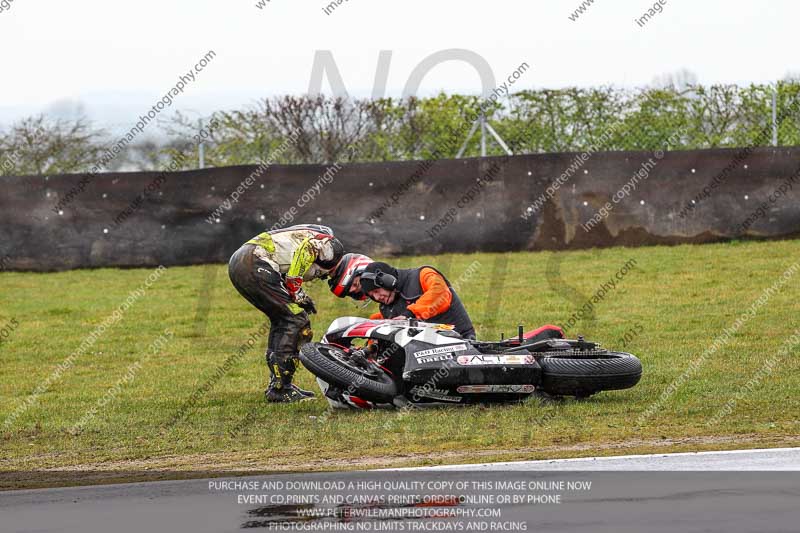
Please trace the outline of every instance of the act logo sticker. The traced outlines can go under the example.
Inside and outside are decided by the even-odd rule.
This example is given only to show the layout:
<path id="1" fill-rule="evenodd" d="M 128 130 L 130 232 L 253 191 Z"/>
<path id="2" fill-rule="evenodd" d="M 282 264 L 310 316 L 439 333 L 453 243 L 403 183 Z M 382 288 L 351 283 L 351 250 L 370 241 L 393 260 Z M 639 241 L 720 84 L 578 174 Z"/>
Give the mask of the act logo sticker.
<path id="1" fill-rule="evenodd" d="M 532 364 L 536 361 L 532 355 L 465 355 L 457 357 L 457 364 L 466 366 L 489 365 L 523 365 Z"/>

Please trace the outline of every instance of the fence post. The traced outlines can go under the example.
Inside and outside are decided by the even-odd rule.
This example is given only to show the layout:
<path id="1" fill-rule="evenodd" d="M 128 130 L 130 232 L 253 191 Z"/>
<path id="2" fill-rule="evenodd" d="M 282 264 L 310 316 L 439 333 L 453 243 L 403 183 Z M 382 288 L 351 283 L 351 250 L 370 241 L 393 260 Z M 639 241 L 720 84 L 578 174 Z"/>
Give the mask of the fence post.
<path id="1" fill-rule="evenodd" d="M 204 162 L 204 143 L 202 139 L 203 123 L 202 118 L 198 120 L 198 126 L 201 137 L 198 147 L 199 169 L 203 169 L 205 165 Z"/>
<path id="2" fill-rule="evenodd" d="M 772 143 L 773 147 L 777 147 L 778 145 L 777 115 L 777 84 L 773 86 L 772 95 Z"/>
<path id="3" fill-rule="evenodd" d="M 486 157 L 486 121 L 485 114 L 481 111 L 480 120 L 481 136 L 480 143 L 481 157 Z"/>

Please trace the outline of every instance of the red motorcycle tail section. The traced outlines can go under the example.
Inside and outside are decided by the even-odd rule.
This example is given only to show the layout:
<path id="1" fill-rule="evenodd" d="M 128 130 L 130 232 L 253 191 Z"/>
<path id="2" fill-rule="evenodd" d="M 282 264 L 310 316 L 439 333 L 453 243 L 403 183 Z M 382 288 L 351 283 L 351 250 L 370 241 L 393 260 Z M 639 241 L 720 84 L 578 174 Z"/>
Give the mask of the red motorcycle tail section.
<path id="1" fill-rule="evenodd" d="M 552 325 L 545 325 L 537 329 L 527 332 L 523 334 L 523 339 L 528 340 L 535 339 L 536 341 L 551 338 L 564 338 L 564 332 L 560 327 Z"/>

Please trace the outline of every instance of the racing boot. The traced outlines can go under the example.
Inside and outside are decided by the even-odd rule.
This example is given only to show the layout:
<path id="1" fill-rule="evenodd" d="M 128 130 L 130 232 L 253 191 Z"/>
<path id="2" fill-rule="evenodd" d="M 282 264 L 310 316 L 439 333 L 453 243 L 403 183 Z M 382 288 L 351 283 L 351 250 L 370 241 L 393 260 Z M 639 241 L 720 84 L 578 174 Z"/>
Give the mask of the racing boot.
<path id="1" fill-rule="evenodd" d="M 266 401 L 272 403 L 290 403 L 303 401 L 313 399 L 313 392 L 311 397 L 305 396 L 300 393 L 301 389 L 294 386 L 282 389 L 268 388 L 265 392 Z"/>
<path id="2" fill-rule="evenodd" d="M 295 384 L 291 384 L 291 388 L 296 391 L 303 396 L 307 398 L 315 398 L 315 395 L 316 396 L 314 392 L 302 389 L 296 385 Z"/>
<path id="3" fill-rule="evenodd" d="M 268 365 L 271 375 L 270 383 L 265 393 L 267 402 L 287 403 L 306 400 L 316 397 L 313 392 L 303 390 L 291 383 L 296 367 L 293 356 L 283 356 L 270 352 L 267 357 Z"/>
<path id="4" fill-rule="evenodd" d="M 299 350 L 301 346 L 312 341 L 313 336 L 313 332 L 310 326 L 310 323 L 306 322 L 300 333 L 296 350 Z M 308 398 L 315 398 L 315 392 L 304 390 L 291 383 L 291 387 L 300 394 Z M 297 355 L 292 355 L 292 363 L 296 368 L 297 363 L 294 360 L 299 360 Z"/>

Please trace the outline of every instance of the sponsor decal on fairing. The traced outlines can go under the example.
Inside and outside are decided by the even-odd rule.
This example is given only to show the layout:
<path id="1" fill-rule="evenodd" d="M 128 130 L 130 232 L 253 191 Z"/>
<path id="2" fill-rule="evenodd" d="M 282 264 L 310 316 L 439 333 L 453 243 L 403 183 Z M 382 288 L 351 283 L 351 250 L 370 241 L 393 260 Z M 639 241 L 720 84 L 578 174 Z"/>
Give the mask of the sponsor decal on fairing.
<path id="1" fill-rule="evenodd" d="M 469 348 L 464 344 L 459 344 L 457 345 L 448 345 L 430 349 L 419 351 L 414 353 L 415 358 L 419 361 L 421 357 L 422 358 L 429 356 L 437 355 L 442 354 L 450 354 L 453 352 L 461 351 L 465 351 Z"/>
<path id="2" fill-rule="evenodd" d="M 457 364 L 467 366 L 490 365 L 525 365 L 532 364 L 536 361 L 532 355 L 466 355 L 457 357 Z"/>
<path id="3" fill-rule="evenodd" d="M 427 387 L 414 386 L 409 392 L 414 397 L 422 397 L 451 402 L 461 402 L 462 398 L 457 396 L 451 396 L 448 390 L 439 389 Z"/>
<path id="4" fill-rule="evenodd" d="M 435 362 L 440 362 L 452 360 L 454 354 L 446 353 L 448 354 L 432 355 L 434 356 L 417 357 L 417 363 L 422 364 L 430 363 Z"/>
<path id="5" fill-rule="evenodd" d="M 473 393 L 477 394 L 488 393 L 504 393 L 527 394 L 535 392 L 535 386 L 531 384 L 524 384 L 522 385 L 462 385 L 457 388 L 457 393 Z"/>

